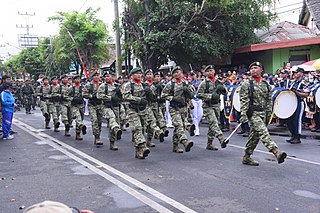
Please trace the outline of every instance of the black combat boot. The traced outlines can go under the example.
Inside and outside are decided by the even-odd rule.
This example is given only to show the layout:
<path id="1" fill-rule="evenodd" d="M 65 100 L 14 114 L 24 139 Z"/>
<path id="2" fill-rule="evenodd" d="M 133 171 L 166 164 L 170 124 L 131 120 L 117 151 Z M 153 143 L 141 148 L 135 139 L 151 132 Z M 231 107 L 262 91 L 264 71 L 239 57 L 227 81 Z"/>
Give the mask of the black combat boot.
<path id="1" fill-rule="evenodd" d="M 292 144 L 300 144 L 301 142 L 300 138 L 300 134 L 295 134 L 295 136 L 293 140 L 289 142 Z"/>

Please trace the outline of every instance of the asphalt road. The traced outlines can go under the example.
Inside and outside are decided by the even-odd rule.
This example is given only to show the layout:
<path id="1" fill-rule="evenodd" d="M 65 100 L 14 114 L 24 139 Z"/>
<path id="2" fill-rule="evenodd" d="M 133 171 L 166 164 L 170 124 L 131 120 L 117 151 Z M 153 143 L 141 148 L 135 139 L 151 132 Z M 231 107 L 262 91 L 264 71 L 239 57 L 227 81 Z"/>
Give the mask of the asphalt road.
<path id="1" fill-rule="evenodd" d="M 320 212 L 320 144 L 317 137 L 305 137 L 302 144 L 294 145 L 285 142 L 286 129 L 281 133 L 271 126 L 272 136 L 282 150 L 286 151 L 289 157 L 284 163 L 279 165 L 265 147 L 260 143 L 252 157 L 260 162 L 260 166 L 254 167 L 242 165 L 243 147 L 248 139 L 236 134 L 231 139 L 230 145 L 225 149 L 214 152 L 205 150 L 207 126 L 202 124 L 199 136 L 191 137 L 195 144 L 190 153 L 177 154 L 172 152 L 171 134 L 162 144 L 156 139 L 156 147 L 152 148 L 149 157 L 144 160 L 134 159 L 134 148 L 131 142 L 130 130 L 123 133 L 122 139 L 118 143 L 119 151 L 110 151 L 107 139 L 107 126 L 103 125 L 102 138 L 105 144 L 98 149 L 94 144 L 88 115 L 85 122 L 88 127 L 88 132 L 83 141 L 74 141 L 75 133 L 71 128 L 72 137 L 65 137 L 63 131 L 63 124 L 59 133 L 54 133 L 52 129 L 48 130 L 43 129 L 43 117 L 38 109 L 30 115 L 26 115 L 23 111 L 15 113 L 13 127 L 18 133 L 14 139 L 9 141 L 0 140 L 0 212 L 7 213 L 24 211 L 19 208 L 46 200 L 60 201 L 70 206 L 74 206 L 81 209 L 90 209 L 97 213 L 112 212 L 168 212 L 241 213 L 268 212 L 302 213 L 307 212 L 316 213 Z"/>

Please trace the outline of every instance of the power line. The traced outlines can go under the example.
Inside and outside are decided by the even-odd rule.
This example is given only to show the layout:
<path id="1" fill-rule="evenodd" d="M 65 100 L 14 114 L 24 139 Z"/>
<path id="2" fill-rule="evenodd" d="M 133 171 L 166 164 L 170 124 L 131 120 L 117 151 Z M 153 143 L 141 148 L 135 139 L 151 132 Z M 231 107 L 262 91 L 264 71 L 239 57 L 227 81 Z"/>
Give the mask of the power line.
<path id="1" fill-rule="evenodd" d="M 83 7 L 87 2 L 87 0 L 84 1 L 84 2 L 78 11 L 82 11 L 81 10 Z"/>
<path id="2" fill-rule="evenodd" d="M 303 2 L 299 2 L 299 3 L 292 4 L 279 7 L 276 8 L 279 9 L 292 6 L 299 4 L 303 4 Z"/>

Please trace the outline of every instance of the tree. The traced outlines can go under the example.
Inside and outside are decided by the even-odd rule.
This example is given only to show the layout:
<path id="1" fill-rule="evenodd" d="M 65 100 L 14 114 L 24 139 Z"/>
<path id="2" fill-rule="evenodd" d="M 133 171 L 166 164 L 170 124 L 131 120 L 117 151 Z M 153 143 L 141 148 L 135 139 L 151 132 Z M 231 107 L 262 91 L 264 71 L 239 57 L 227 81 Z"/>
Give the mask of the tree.
<path id="1" fill-rule="evenodd" d="M 92 10 L 92 8 L 88 8 L 84 13 L 78 13 L 76 10 L 70 13 L 64 12 L 58 12 L 58 16 L 49 17 L 49 21 L 57 21 L 60 26 L 59 36 L 54 40 L 55 49 L 54 47 L 54 58 L 60 61 L 64 64 L 69 62 L 69 67 L 71 62 L 74 62 L 76 64 L 81 64 L 80 60 L 77 53 L 78 49 L 88 70 L 90 70 L 99 66 L 103 62 L 109 59 L 111 57 L 107 51 L 107 42 L 109 41 L 110 37 L 106 28 L 105 24 L 100 20 L 96 18 L 96 12 L 100 9 Z"/>
<path id="2" fill-rule="evenodd" d="M 206 62 L 209 58 L 223 56 L 221 55 L 231 54 L 234 48 L 245 45 L 258 42 L 254 33 L 254 29 L 268 26 L 271 14 L 262 10 L 266 6 L 270 4 L 271 0 L 182 0 L 178 1 L 168 0 L 126 0 L 126 6 L 124 14 L 128 31 L 131 39 L 127 41 L 132 46 L 134 53 L 142 62 L 143 66 L 154 69 L 167 62 L 168 57 L 174 60 L 179 64 L 185 64 L 197 62 Z"/>

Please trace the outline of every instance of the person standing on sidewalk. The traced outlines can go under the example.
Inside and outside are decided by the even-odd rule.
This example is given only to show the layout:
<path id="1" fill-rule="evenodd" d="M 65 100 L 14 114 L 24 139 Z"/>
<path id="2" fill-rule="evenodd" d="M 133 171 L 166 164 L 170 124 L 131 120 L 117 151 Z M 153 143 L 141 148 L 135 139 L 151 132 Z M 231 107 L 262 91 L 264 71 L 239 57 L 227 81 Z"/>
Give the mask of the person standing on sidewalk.
<path id="1" fill-rule="evenodd" d="M 281 152 L 278 148 L 277 144 L 273 141 L 268 131 L 267 126 L 268 122 L 270 119 L 272 111 L 271 96 L 272 96 L 271 87 L 267 81 L 261 78 L 261 74 L 263 70 L 261 62 L 254 62 L 249 66 L 251 77 L 243 82 L 240 91 L 240 99 L 241 103 L 240 114 L 240 122 L 243 123 L 249 121 L 250 125 L 250 130 L 249 134 L 248 141 L 245 148 L 245 154 L 241 162 L 246 165 L 257 166 L 260 164 L 250 157 L 257 145 L 260 139 L 267 149 L 274 154 L 277 159 L 278 163 L 283 163 L 287 155 L 285 152 Z"/>
<path id="2" fill-rule="evenodd" d="M 10 140 L 14 138 L 14 136 L 10 134 L 10 130 L 12 123 L 13 115 L 15 107 L 16 106 L 14 97 L 12 93 L 12 83 L 4 83 L 3 88 L 4 89 L 1 93 L 2 113 L 2 119 L 3 139 L 6 140 Z"/>

